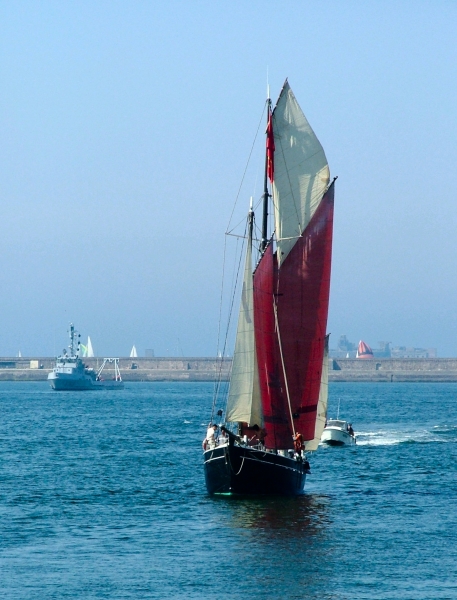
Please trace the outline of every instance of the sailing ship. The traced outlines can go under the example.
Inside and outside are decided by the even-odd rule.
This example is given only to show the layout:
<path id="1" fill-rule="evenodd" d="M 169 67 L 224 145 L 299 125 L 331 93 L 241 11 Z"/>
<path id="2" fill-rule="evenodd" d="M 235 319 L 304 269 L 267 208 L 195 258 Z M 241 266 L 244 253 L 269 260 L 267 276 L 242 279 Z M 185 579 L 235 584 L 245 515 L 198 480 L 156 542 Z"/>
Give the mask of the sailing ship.
<path id="1" fill-rule="evenodd" d="M 324 151 L 286 80 L 274 109 L 267 99 L 266 153 L 261 234 L 258 263 L 252 269 L 255 217 L 251 202 L 247 221 L 245 265 L 235 346 L 224 420 L 220 425 L 221 436 L 214 435 L 212 426 L 219 397 L 215 394 L 210 426 L 204 444 L 204 467 L 207 490 L 211 494 L 302 494 L 309 469 L 308 453 L 317 449 L 326 420 L 328 389 L 328 337 L 326 332 L 330 284 L 335 179 L 330 184 L 330 172 Z M 274 208 L 274 222 L 271 234 L 268 219 L 270 197 Z M 222 421 L 223 410 L 219 409 L 216 413 Z"/>
<path id="2" fill-rule="evenodd" d="M 52 371 L 48 374 L 48 380 L 52 389 L 58 391 L 89 390 L 112 389 L 122 389 L 124 386 L 119 367 L 119 358 L 105 358 L 100 368 L 96 372 L 93 368 L 86 366 L 80 356 L 80 348 L 81 350 L 80 335 L 76 331 L 73 324 L 71 322 L 69 333 L 70 339 L 69 354 L 65 348 L 62 355 L 57 357 L 55 366 Z M 105 366 L 113 364 L 114 375 L 109 378 L 106 378 Z"/>

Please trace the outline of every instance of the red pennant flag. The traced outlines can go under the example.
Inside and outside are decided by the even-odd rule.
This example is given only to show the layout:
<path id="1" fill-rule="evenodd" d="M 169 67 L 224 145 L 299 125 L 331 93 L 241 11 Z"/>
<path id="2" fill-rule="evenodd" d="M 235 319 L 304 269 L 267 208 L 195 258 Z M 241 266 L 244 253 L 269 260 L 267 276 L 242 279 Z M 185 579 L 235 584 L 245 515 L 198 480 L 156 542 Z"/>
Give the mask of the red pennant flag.
<path id="1" fill-rule="evenodd" d="M 267 166 L 267 174 L 271 182 L 273 182 L 274 176 L 274 154 L 275 148 L 273 130 L 272 113 L 270 108 L 269 110 L 269 114 L 266 135 L 266 144 Z"/>

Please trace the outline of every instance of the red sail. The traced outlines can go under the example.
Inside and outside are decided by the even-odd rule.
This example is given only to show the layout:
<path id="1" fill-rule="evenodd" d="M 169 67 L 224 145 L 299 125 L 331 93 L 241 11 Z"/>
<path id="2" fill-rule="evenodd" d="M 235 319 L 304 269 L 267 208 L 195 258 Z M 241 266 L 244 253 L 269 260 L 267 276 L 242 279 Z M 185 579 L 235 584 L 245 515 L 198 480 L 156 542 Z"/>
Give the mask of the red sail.
<path id="1" fill-rule="evenodd" d="M 294 422 L 294 429 L 302 434 L 305 440 L 313 440 L 319 394 L 326 333 L 329 299 L 333 224 L 334 186 L 333 183 L 324 196 L 320 204 L 305 230 L 281 265 L 278 276 L 277 301 L 278 320 L 285 370 Z M 290 439 L 281 440 L 282 444 L 289 443 L 286 447 L 290 445 Z"/>
<path id="2" fill-rule="evenodd" d="M 332 183 L 303 234 L 298 240 L 278 270 L 271 243 L 267 248 L 254 275 L 254 310 L 256 345 L 265 427 L 268 433 L 265 443 L 268 448 L 291 448 L 292 440 L 291 411 L 294 419 L 294 429 L 302 434 L 305 440 L 313 439 L 321 379 L 322 365 L 325 343 L 329 299 L 332 241 L 334 187 Z M 284 365 L 283 369 L 279 344 L 275 325 L 274 298 L 277 304 L 277 313 Z M 291 405 L 289 409 L 284 371 L 287 375 L 287 384 Z"/>
<path id="3" fill-rule="evenodd" d="M 291 441 L 289 412 L 286 399 L 283 393 L 283 387 L 280 374 L 281 365 L 275 325 L 274 306 L 273 302 L 275 283 L 277 279 L 277 268 L 276 255 L 273 255 L 273 244 L 269 243 L 260 261 L 254 274 L 254 316 L 256 349 L 264 422 L 264 427 L 266 431 L 265 444 L 267 448 L 281 448 L 290 446 Z M 282 446 L 280 441 L 287 438 L 289 442 L 288 446 Z"/>

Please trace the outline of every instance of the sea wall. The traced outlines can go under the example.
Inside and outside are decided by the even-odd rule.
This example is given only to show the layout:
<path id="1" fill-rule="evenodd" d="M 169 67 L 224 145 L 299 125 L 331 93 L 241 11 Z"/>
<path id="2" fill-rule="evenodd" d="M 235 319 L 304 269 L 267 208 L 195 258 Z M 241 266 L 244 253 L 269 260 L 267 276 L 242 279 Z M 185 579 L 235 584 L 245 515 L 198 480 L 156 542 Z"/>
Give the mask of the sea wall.
<path id="1" fill-rule="evenodd" d="M 352 382 L 408 382 L 457 382 L 457 358 L 427 359 L 409 359 L 329 359 L 329 381 Z M 123 381 L 213 381 L 219 372 L 223 379 L 228 379 L 231 366 L 231 359 L 201 358 L 197 357 L 181 358 L 127 358 L 123 357 L 118 359 Z M 35 381 L 46 380 L 55 363 L 55 358 L 45 357 L 32 357 L 14 358 L 0 358 L 0 381 Z M 103 358 L 87 358 L 83 360 L 87 366 L 96 369 L 101 366 Z M 105 367 L 105 376 L 109 378 L 114 372 L 111 364 Z"/>
<path id="2" fill-rule="evenodd" d="M 231 359 L 218 360 L 214 358 L 202 358 L 198 357 L 180 358 L 119 358 L 119 365 L 123 381 L 213 381 L 220 372 L 223 379 L 228 379 L 229 372 L 231 367 Z M 0 380 L 36 381 L 45 380 L 55 364 L 55 358 L 43 357 L 23 358 L 0 358 Z M 83 358 L 84 362 L 87 366 L 96 370 L 103 364 L 103 358 Z M 104 370 L 104 375 L 107 379 L 114 374 L 113 365 L 108 363 Z"/>
<path id="3" fill-rule="evenodd" d="M 362 381 L 399 382 L 404 381 L 427 382 L 433 381 L 452 382 L 457 382 L 457 358 L 430 359 L 414 358 L 387 358 L 383 359 L 330 359 L 329 366 L 329 381 Z"/>

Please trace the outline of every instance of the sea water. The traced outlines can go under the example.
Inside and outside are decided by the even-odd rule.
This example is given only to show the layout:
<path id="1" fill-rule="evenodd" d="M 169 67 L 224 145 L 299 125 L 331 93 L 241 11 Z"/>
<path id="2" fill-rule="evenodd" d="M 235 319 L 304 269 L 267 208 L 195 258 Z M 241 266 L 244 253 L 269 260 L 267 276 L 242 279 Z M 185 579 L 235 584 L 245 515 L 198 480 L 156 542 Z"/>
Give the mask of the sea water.
<path id="1" fill-rule="evenodd" d="M 340 417 L 351 421 L 358 437 L 356 447 L 321 447 L 310 458 L 312 473 L 307 479 L 305 496 L 295 498 L 208 498 L 204 483 L 201 446 L 211 411 L 213 386 L 209 383 L 127 383 L 124 390 L 87 392 L 52 392 L 45 383 L 0 383 L 0 597 L 10 599 L 98 598 L 217 599 L 445 599 L 457 598 L 457 384 L 330 384 L 329 416 L 335 416 L 340 404 Z"/>

